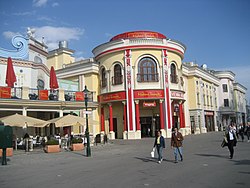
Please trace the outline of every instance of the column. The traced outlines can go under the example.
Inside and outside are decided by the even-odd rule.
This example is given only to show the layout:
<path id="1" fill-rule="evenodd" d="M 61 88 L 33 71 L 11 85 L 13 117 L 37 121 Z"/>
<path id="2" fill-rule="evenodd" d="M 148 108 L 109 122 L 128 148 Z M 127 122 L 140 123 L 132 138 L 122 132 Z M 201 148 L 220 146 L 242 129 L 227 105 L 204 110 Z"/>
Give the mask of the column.
<path id="1" fill-rule="evenodd" d="M 101 110 L 101 133 L 104 133 L 105 131 L 105 125 L 104 112 L 104 108 L 102 105 Z"/>
<path id="2" fill-rule="evenodd" d="M 180 100 L 179 105 L 179 112 L 180 124 L 180 128 L 184 128 L 183 123 L 183 110 L 182 103 Z"/>
<path id="3" fill-rule="evenodd" d="M 163 109 L 163 100 L 161 100 L 159 101 L 160 109 L 160 129 L 164 129 L 164 117 L 163 112 L 164 114 Z"/>
<path id="4" fill-rule="evenodd" d="M 123 116 L 124 126 L 123 135 L 123 139 L 128 139 L 128 135 L 127 132 L 128 134 L 127 120 L 127 106 L 125 101 L 121 102 L 123 103 Z"/>
<path id="5" fill-rule="evenodd" d="M 138 131 L 139 130 L 140 131 L 141 130 L 140 125 L 140 119 L 139 106 L 139 100 L 137 100 L 135 101 L 136 113 L 136 130 Z"/>
<path id="6" fill-rule="evenodd" d="M 162 135 L 165 139 L 167 137 L 165 128 L 164 123 L 164 117 L 163 104 L 163 100 L 159 100 L 160 115 L 160 129 L 162 133 Z"/>
<path id="7" fill-rule="evenodd" d="M 112 104 L 111 103 L 107 104 L 109 105 L 109 138 L 111 139 L 115 139 L 115 134 L 113 128 L 113 113 Z"/>

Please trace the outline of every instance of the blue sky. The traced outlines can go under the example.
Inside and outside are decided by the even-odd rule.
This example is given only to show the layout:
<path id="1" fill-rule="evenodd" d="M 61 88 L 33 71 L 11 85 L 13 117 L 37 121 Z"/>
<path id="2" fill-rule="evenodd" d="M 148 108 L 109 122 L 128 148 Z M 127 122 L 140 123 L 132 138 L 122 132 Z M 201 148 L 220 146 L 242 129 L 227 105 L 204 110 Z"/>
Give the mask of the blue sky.
<path id="1" fill-rule="evenodd" d="M 13 35 L 18 34 L 26 35 L 27 27 L 36 28 L 35 36 L 39 41 L 44 36 L 49 48 L 53 49 L 58 47 L 58 41 L 63 40 L 68 40 L 70 48 L 76 51 L 74 56 L 78 59 L 92 57 L 92 49 L 97 46 L 110 40 L 113 36 L 127 31 L 142 30 L 148 30 L 160 32 L 168 37 L 182 42 L 187 46 L 184 61 L 194 61 L 200 65 L 207 64 L 208 68 L 222 70 L 232 70 L 236 75 L 236 80 L 245 86 L 250 89 L 250 11 L 250 1 L 246 0 L 142 0 L 38 0 L 0 0 L 0 48 L 13 49 L 11 45 L 11 39 Z M 250 94 L 247 99 L 250 100 Z"/>

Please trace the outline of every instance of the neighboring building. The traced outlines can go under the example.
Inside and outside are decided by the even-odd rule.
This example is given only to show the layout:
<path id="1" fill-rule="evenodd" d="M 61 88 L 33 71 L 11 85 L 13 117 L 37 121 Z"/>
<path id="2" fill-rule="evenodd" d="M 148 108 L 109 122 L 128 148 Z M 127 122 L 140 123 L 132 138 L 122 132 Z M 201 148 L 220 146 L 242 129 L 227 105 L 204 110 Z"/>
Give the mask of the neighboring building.
<path id="1" fill-rule="evenodd" d="M 219 122 L 218 113 L 218 97 L 217 99 L 218 93 L 218 88 L 220 84 L 220 80 L 214 75 L 209 71 L 207 69 L 206 65 L 202 65 L 202 67 L 200 67 L 192 62 L 190 63 L 183 63 L 183 73 L 187 78 L 188 89 L 187 93 L 188 97 L 187 96 L 189 111 L 191 127 L 191 131 L 196 134 L 203 133 L 211 131 L 218 131 L 218 125 L 219 127 L 218 120 Z"/>
<path id="2" fill-rule="evenodd" d="M 188 111 L 186 89 L 182 75 L 182 61 L 186 47 L 181 43 L 168 38 L 162 34 L 156 32 L 146 31 L 135 31 L 123 33 L 114 37 L 108 42 L 100 45 L 93 49 L 95 60 L 99 63 L 100 87 L 100 93 L 99 98 L 101 122 L 101 132 L 108 133 L 111 139 L 119 138 L 128 139 L 139 139 L 146 136 L 155 136 L 155 130 L 161 130 L 164 136 L 170 137 L 172 127 L 179 127 L 183 134 L 190 134 L 190 124 L 187 118 Z"/>
<path id="3" fill-rule="evenodd" d="M 234 99 L 234 107 L 236 115 L 236 122 L 234 122 L 238 125 L 241 124 L 245 126 L 247 121 L 247 115 L 246 104 L 247 106 L 246 99 L 246 94 L 247 88 L 246 88 L 242 85 L 238 83 L 233 83 Z"/>
<path id="4" fill-rule="evenodd" d="M 69 50 L 67 41 L 60 41 L 59 44 L 59 48 L 51 51 L 49 51 L 47 58 L 47 65 L 49 69 L 53 65 L 55 70 L 63 68 L 68 64 L 75 62 L 75 58 L 72 56 L 74 52 L 75 51 L 70 49 Z"/>
<path id="5" fill-rule="evenodd" d="M 250 123 L 250 105 L 246 105 L 247 113 L 247 122 Z"/>

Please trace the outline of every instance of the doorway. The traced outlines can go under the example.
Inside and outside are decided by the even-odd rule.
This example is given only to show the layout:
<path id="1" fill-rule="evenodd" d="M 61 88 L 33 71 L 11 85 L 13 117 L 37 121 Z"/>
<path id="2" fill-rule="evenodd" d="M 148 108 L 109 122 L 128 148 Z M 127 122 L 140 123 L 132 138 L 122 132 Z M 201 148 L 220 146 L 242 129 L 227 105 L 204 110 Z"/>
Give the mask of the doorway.
<path id="1" fill-rule="evenodd" d="M 152 117 L 140 117 L 141 131 L 141 137 L 152 137 L 153 135 L 154 129 L 152 125 Z"/>

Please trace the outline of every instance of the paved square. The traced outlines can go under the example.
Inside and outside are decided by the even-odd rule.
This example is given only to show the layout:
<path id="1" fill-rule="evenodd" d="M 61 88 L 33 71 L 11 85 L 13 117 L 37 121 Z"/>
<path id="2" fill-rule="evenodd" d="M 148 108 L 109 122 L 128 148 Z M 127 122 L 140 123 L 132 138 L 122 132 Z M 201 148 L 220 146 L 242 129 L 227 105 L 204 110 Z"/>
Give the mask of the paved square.
<path id="1" fill-rule="evenodd" d="M 47 154 L 40 150 L 27 153 L 23 151 L 14 151 L 14 156 L 9 158 L 8 166 L 0 166 L 0 188 L 16 188 L 20 187 L 25 188 L 43 188 L 50 187 L 52 188 L 85 187 L 168 187 L 203 188 L 208 187 L 217 188 L 221 187 L 232 188 L 241 187 L 243 188 L 250 187 L 250 143 L 238 141 L 237 147 L 235 149 L 235 156 L 233 160 L 228 159 L 229 153 L 228 148 L 221 148 L 222 132 L 214 132 L 205 134 L 186 136 L 184 142 L 184 162 L 174 163 L 173 153 L 170 147 L 170 140 L 166 139 L 167 148 L 163 151 L 164 161 L 160 164 L 149 156 L 154 142 L 153 138 L 148 138 L 140 140 L 116 140 L 104 146 L 100 145 L 92 147 L 92 157 L 88 158 L 83 155 L 83 152 L 74 152 L 64 151 L 60 153 L 52 154 Z"/>

